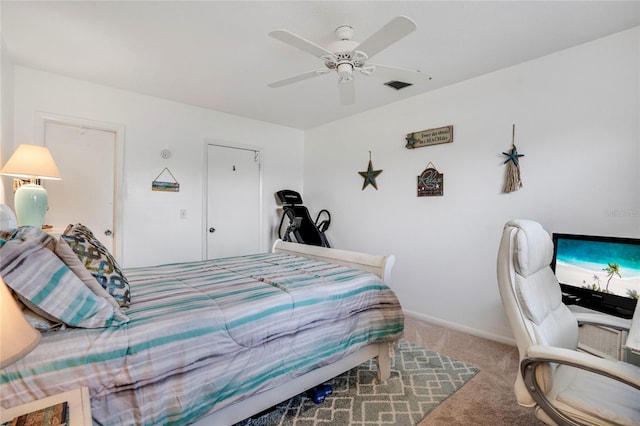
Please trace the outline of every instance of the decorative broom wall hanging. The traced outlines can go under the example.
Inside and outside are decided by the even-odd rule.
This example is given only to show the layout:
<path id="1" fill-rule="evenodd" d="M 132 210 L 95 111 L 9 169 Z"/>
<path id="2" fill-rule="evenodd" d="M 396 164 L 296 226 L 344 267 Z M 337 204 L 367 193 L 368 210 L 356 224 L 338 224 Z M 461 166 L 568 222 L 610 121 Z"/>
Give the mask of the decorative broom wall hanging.
<path id="1" fill-rule="evenodd" d="M 515 144 L 515 123 L 512 127 L 512 147 L 510 152 L 503 152 L 502 154 L 508 157 L 503 164 L 507 164 L 506 176 L 503 191 L 504 193 L 508 193 L 516 191 L 522 187 L 519 164 L 519 158 L 524 156 L 524 154 L 518 154 Z"/>

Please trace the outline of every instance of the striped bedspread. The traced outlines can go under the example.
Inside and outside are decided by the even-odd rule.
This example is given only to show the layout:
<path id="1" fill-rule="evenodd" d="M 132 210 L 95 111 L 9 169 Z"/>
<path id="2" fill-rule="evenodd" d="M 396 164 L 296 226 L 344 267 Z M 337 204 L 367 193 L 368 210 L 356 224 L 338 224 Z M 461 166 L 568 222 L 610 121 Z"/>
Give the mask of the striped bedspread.
<path id="1" fill-rule="evenodd" d="M 94 424 L 115 425 L 187 424 L 206 414 L 256 393 L 267 390 L 316 368 L 336 361 L 370 343 L 397 340 L 403 332 L 403 315 L 397 298 L 389 288 L 372 274 L 335 265 L 284 254 L 260 254 L 248 256 L 125 270 L 131 286 L 132 302 L 127 314 L 131 321 L 119 327 L 96 329 L 69 329 L 45 334 L 39 346 L 23 359 L 0 371 L 1 407 L 8 407 L 81 386 L 89 386 Z"/>

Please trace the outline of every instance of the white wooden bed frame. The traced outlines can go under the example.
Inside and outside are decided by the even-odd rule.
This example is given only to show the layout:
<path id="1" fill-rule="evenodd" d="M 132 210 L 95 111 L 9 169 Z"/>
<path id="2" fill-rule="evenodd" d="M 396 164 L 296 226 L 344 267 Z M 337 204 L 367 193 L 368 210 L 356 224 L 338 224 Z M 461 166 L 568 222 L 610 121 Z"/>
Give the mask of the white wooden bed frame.
<path id="1" fill-rule="evenodd" d="M 338 361 L 312 371 L 267 391 L 252 396 L 216 411 L 194 424 L 198 426 L 215 426 L 232 425 L 288 399 L 355 367 L 372 358 L 376 358 L 379 379 L 385 381 L 390 377 L 392 344 L 388 342 L 368 345 Z M 380 277 L 384 282 L 388 282 L 395 260 L 393 255 L 381 256 L 343 250 L 306 245 L 276 240 L 272 248 L 273 253 L 285 253 L 342 265 L 356 269 L 368 271 Z"/>

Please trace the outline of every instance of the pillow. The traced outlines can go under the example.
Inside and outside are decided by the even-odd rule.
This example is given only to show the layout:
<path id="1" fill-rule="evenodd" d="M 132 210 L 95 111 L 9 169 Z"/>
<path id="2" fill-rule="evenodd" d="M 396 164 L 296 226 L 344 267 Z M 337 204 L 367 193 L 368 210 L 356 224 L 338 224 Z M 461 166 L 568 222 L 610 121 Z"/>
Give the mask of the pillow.
<path id="1" fill-rule="evenodd" d="M 14 234 L 17 230 L 18 229 L 11 229 L 7 230 L 0 230 L 0 247 L 2 247 L 6 242 L 7 241 L 12 239 Z"/>
<path id="2" fill-rule="evenodd" d="M 41 333 L 53 331 L 60 330 L 65 328 L 65 324 L 58 322 L 58 323 L 51 321 L 27 308 L 23 303 L 21 309 L 23 315 L 29 324 L 35 329 L 41 332 Z"/>
<path id="3" fill-rule="evenodd" d="M 63 238 L 59 238 L 55 247 L 54 253 L 62 260 L 91 291 L 98 296 L 103 298 L 113 306 L 119 308 L 119 304 L 84 266 L 78 257 L 68 244 Z"/>
<path id="4" fill-rule="evenodd" d="M 0 231 L 0 247 L 8 240 L 15 239 L 24 240 L 37 240 L 41 245 L 55 253 L 95 294 L 106 299 L 113 306 L 119 307 L 119 304 L 115 301 L 82 264 L 79 259 L 64 240 L 60 239 L 56 242 L 54 238 L 46 232 L 36 227 L 30 226 L 27 226 L 9 230 Z"/>
<path id="5" fill-rule="evenodd" d="M 120 307 L 129 307 L 130 299 L 130 286 L 120 267 L 114 258 L 102 244 L 96 239 L 91 231 L 83 225 L 79 223 L 75 225 L 70 225 L 61 236 L 61 239 L 65 240 L 77 256 L 84 266 L 98 282 L 118 303 Z"/>
<path id="6" fill-rule="evenodd" d="M 8 286 L 13 289 L 23 303 L 30 309 L 50 321 L 63 323 L 73 327 L 96 328 L 115 326 L 128 322 L 128 318 L 117 308 L 113 307 L 104 299 L 95 295 L 55 254 L 46 248 L 37 239 L 27 240 L 13 239 L 5 242 L 0 251 L 0 273 Z"/>
<path id="7" fill-rule="evenodd" d="M 37 240 L 39 244 L 52 251 L 54 251 L 55 245 L 55 239 L 40 228 L 32 226 L 24 226 L 14 229 L 0 231 L 0 247 L 7 241 L 16 239 L 24 241 L 29 240 Z"/>
<path id="8" fill-rule="evenodd" d="M 66 328 L 66 324 L 59 322 L 55 322 L 48 319 L 44 316 L 37 313 L 30 309 L 20 301 L 20 298 L 11 290 L 10 290 L 17 304 L 20 308 L 26 320 L 30 323 L 32 327 L 41 332 L 60 330 Z"/>

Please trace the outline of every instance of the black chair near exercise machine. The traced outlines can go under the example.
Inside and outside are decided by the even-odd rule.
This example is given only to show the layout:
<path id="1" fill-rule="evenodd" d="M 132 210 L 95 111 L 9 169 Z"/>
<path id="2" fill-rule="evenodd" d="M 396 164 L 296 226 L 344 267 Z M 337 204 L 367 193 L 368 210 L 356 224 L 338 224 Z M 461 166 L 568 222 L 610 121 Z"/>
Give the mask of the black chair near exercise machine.
<path id="1" fill-rule="evenodd" d="M 308 210 L 303 204 L 302 196 L 297 192 L 292 190 L 282 190 L 275 193 L 282 204 L 283 210 L 283 214 L 279 228 L 279 237 L 284 241 L 292 241 L 292 235 L 298 243 L 317 246 L 331 247 L 325 233 L 328 229 L 330 225 L 331 219 L 330 213 L 326 210 L 321 210 L 318 214 L 315 221 L 312 220 Z M 289 222 L 284 235 L 282 235 L 282 227 L 286 217 Z"/>

